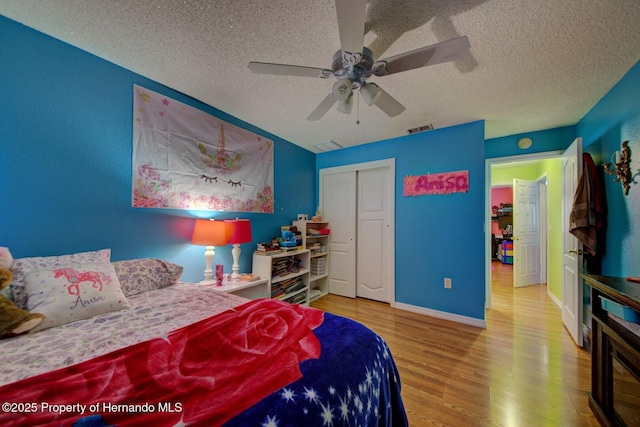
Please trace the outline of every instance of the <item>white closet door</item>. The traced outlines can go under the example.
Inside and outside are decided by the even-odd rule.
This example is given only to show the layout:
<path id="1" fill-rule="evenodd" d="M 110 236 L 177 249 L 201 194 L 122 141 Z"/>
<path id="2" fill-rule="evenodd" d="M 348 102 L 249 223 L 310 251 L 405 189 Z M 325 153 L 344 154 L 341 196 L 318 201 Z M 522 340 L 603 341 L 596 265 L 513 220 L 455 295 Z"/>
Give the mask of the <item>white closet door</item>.
<path id="1" fill-rule="evenodd" d="M 393 208 L 389 196 L 391 191 L 389 179 L 389 168 L 378 168 L 359 171 L 357 179 L 358 192 L 357 217 L 358 228 L 357 251 L 357 296 L 384 302 L 391 302 L 391 294 L 390 289 L 393 285 L 393 279 L 388 268 L 389 252 L 393 250 L 393 241 L 389 234 L 391 226 L 388 211 Z"/>
<path id="2" fill-rule="evenodd" d="M 355 298 L 356 294 L 356 183 L 357 171 L 324 175 L 322 185 L 323 189 L 322 200 L 323 216 L 330 224 L 331 232 L 329 240 L 329 248 L 331 261 L 329 275 L 329 293 Z"/>

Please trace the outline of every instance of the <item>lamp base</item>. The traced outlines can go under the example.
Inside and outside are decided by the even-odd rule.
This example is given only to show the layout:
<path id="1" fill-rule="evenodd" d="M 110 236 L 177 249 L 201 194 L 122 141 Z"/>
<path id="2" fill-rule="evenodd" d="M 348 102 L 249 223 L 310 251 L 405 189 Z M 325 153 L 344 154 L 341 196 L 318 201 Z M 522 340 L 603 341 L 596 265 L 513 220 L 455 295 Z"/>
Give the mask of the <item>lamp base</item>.
<path id="1" fill-rule="evenodd" d="M 208 281 L 213 279 L 213 271 L 212 267 L 215 254 L 214 246 L 206 246 L 204 255 L 205 259 L 204 281 Z"/>
<path id="2" fill-rule="evenodd" d="M 235 279 L 236 278 L 240 277 L 239 269 L 240 271 L 239 258 L 241 253 L 240 244 L 233 244 L 232 255 L 233 255 L 233 259 L 232 272 L 231 277 Z"/>

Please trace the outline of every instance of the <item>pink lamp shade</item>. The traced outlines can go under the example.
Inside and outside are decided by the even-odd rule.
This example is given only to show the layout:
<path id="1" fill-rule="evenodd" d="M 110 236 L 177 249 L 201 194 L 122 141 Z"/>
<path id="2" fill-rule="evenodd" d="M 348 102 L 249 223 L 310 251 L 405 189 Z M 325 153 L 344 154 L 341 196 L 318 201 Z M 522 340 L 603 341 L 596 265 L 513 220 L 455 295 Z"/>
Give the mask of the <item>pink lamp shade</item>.
<path id="1" fill-rule="evenodd" d="M 233 258 L 232 273 L 231 278 L 238 278 L 240 275 L 239 271 L 240 271 L 239 259 L 241 253 L 240 244 L 249 242 L 252 240 L 252 236 L 250 222 L 248 219 L 237 219 L 233 220 L 225 220 L 230 226 L 228 242 L 229 243 L 233 244 L 232 254 Z"/>
<path id="2" fill-rule="evenodd" d="M 206 219 L 197 219 L 194 228 L 191 240 L 191 243 L 195 245 L 208 246 L 223 246 L 227 244 L 228 232 L 228 224 L 224 221 L 218 221 Z"/>
<path id="3" fill-rule="evenodd" d="M 233 220 L 225 220 L 231 226 L 230 235 L 228 239 L 228 243 L 233 244 L 238 244 L 250 242 L 252 241 L 252 234 L 251 229 L 250 220 L 246 219 L 237 219 Z"/>

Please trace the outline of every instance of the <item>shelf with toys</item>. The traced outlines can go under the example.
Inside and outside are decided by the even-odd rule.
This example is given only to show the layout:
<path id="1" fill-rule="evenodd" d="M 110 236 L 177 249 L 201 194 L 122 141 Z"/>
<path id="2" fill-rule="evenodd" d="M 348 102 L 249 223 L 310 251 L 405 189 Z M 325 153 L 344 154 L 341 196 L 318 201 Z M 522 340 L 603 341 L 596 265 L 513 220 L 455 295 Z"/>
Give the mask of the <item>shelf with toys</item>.
<path id="1" fill-rule="evenodd" d="M 294 221 L 293 225 L 300 232 L 302 239 L 302 247 L 310 252 L 310 275 L 309 279 L 310 285 L 310 302 L 328 293 L 329 271 L 329 246 L 330 232 L 329 223 L 316 216 L 312 221 L 303 220 Z"/>

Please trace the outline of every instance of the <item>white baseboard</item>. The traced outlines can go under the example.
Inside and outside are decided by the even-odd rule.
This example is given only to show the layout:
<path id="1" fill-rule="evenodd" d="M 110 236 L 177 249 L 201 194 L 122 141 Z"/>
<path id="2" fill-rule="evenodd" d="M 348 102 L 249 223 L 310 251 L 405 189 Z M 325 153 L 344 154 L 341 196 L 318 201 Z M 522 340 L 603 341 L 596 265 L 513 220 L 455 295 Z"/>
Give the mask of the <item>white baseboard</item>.
<path id="1" fill-rule="evenodd" d="M 463 324 L 486 329 L 486 320 L 474 318 L 426 308 L 408 304 L 396 302 L 391 305 L 398 309 L 425 315 L 432 317 L 450 321 Z"/>
<path id="2" fill-rule="evenodd" d="M 562 309 L 562 302 L 553 294 L 549 291 L 548 286 L 547 288 L 547 295 L 558 307 Z"/>

